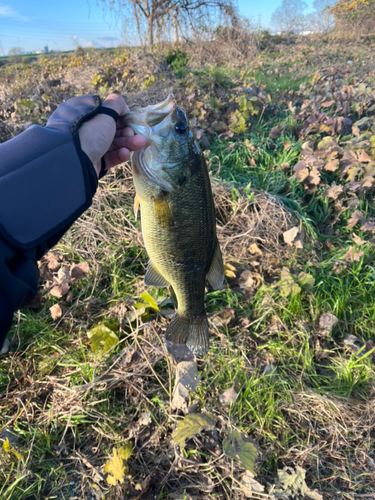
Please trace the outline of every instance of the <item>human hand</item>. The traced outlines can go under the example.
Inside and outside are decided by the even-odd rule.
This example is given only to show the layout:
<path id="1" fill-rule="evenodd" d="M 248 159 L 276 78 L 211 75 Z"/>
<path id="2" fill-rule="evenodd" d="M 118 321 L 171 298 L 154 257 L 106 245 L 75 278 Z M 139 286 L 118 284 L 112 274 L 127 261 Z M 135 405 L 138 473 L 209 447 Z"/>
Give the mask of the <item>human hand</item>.
<path id="1" fill-rule="evenodd" d="M 145 146 L 146 140 L 142 135 L 134 135 L 133 130 L 129 127 L 123 127 L 121 118 L 116 122 L 113 118 L 105 114 L 99 114 L 85 123 L 80 127 L 78 132 L 82 149 L 91 160 L 98 176 L 101 169 L 101 158 L 104 156 L 105 165 L 107 170 L 129 159 L 131 151 L 138 150 Z M 122 96 L 115 94 L 110 94 L 101 105 L 105 107 L 111 108 L 117 112 L 120 117 L 128 113 L 129 109 Z"/>

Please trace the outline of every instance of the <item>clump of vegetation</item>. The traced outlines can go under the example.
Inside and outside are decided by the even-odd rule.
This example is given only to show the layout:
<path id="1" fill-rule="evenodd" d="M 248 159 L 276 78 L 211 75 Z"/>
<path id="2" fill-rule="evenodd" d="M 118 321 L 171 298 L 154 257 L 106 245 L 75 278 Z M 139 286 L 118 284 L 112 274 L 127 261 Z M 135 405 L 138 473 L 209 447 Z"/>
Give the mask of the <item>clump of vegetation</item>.
<path id="1" fill-rule="evenodd" d="M 182 51 L 180 47 L 176 48 L 178 49 L 174 49 L 167 52 L 165 56 L 167 64 L 171 65 L 171 66 L 176 74 L 181 74 L 181 71 L 186 68 L 186 67 L 188 63 L 188 58 L 186 53 Z"/>

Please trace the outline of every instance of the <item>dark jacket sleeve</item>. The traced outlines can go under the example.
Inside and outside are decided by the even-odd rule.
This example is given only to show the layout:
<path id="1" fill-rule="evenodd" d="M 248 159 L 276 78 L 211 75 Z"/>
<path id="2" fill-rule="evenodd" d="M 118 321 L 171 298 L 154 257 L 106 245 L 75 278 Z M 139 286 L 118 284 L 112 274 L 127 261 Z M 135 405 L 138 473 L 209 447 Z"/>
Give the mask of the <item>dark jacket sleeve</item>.
<path id="1" fill-rule="evenodd" d="M 37 292 L 39 274 L 37 262 L 62 236 L 79 216 L 90 206 L 98 184 L 96 172 L 90 160 L 81 148 L 78 133 L 80 125 L 100 112 L 101 100 L 96 96 L 83 96 L 68 100 L 52 114 L 45 127 L 33 126 L 14 138 L 0 145 L 0 350 L 12 321 L 13 313 L 18 309 L 27 305 Z"/>

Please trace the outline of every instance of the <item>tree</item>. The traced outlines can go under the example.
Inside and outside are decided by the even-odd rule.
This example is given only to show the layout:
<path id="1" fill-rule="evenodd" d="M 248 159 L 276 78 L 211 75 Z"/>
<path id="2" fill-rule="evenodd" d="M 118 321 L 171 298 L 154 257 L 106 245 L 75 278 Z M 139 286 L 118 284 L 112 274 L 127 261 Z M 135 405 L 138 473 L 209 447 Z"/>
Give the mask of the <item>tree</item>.
<path id="1" fill-rule="evenodd" d="M 334 17 L 331 11 L 332 6 L 335 4 L 336 0 L 316 0 L 312 3 L 315 10 L 314 14 L 314 31 L 322 33 L 326 33 L 334 28 L 335 23 L 334 21 Z"/>
<path id="2" fill-rule="evenodd" d="M 288 33 L 297 33 L 304 30 L 306 25 L 305 12 L 307 8 L 307 4 L 302 0 L 283 0 L 281 5 L 271 14 L 271 26 L 277 31 Z"/>
<path id="3" fill-rule="evenodd" d="M 18 56 L 23 54 L 24 50 L 22 47 L 13 47 L 9 49 L 8 54 L 10 56 Z"/>
<path id="4" fill-rule="evenodd" d="M 331 7 L 330 11 L 335 19 L 337 29 L 346 34 L 365 35 L 373 33 L 375 30 L 375 0 L 339 0 Z"/>
<path id="5" fill-rule="evenodd" d="M 144 37 L 147 41 L 147 46 L 151 49 L 154 43 L 155 28 L 163 29 L 166 26 L 168 21 L 172 21 L 175 42 L 178 40 L 178 33 L 180 24 L 179 20 L 182 18 L 190 22 L 201 17 L 209 11 L 234 11 L 233 4 L 233 0 L 121 0 L 115 4 L 115 0 L 100 0 L 104 3 L 109 5 L 110 9 L 121 15 L 128 26 L 135 23 L 138 35 L 142 44 Z M 143 36 L 146 31 L 146 37 Z"/>

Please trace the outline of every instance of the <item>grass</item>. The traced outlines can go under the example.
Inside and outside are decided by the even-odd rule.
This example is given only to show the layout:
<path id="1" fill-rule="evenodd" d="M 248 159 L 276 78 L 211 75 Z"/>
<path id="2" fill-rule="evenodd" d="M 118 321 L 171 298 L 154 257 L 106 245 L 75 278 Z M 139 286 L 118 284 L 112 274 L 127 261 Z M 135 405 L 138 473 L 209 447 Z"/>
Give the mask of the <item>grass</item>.
<path id="1" fill-rule="evenodd" d="M 314 45 L 309 49 L 285 51 L 276 62 L 274 55 L 262 54 L 263 66 L 248 73 L 271 94 L 275 105 L 251 119 L 246 132 L 231 139 L 215 136 L 206 153 L 212 174 L 222 182 L 232 183 L 227 206 L 232 214 L 239 196 L 254 197 L 254 190 L 273 194 L 294 212 L 305 233 L 304 248 L 278 256 L 275 270 L 268 273 L 265 266 L 271 265 L 264 248 L 262 256 L 253 258 L 243 267 L 261 275 L 260 285 L 245 295 L 229 281 L 222 291 L 209 291 L 205 298 L 212 334 L 210 352 L 198 361 L 199 383 L 196 391 L 190 393 L 189 406 L 195 412 L 209 413 L 215 419 L 215 427 L 189 439 L 183 452 L 172 446 L 170 437 L 181 414 L 171 408 L 175 370 L 164 350 L 162 340 L 168 321 L 163 314 L 151 314 L 151 321 L 143 323 L 140 317 L 127 321 L 144 289 L 143 280 L 147 259 L 140 237 L 140 227 L 132 212 L 134 192 L 125 166 L 103 180 L 100 196 L 89 211 L 71 229 L 55 250 L 61 266 L 87 262 L 91 268 L 83 279 L 71 285 L 72 297 L 59 299 L 49 296 L 51 276 L 44 266 L 41 286 L 42 302 L 40 310 L 25 309 L 17 314 L 10 335 L 11 351 L 0 360 L 0 419 L 3 441 L 8 434 L 12 448 L 23 457 L 18 459 L 13 452 L 0 451 L 0 496 L 3 500 L 148 498 L 167 499 L 199 494 L 209 498 L 245 498 L 236 488 L 245 469 L 222 455 L 222 441 L 231 429 L 243 431 L 258 446 L 257 479 L 263 486 L 274 485 L 278 469 L 304 467 L 308 485 L 328 499 L 360 498 L 374 493 L 374 362 L 372 346 L 375 315 L 375 287 L 374 248 L 370 242 L 357 247 L 352 240 L 352 232 L 368 240 L 367 232 L 346 227 L 352 212 L 347 207 L 332 225 L 329 221 L 337 206 L 324 195 L 324 185 L 310 192 L 293 177 L 293 168 L 300 159 L 303 140 L 296 132 L 302 123 L 281 104 L 286 92 L 298 92 L 301 83 L 311 83 L 311 73 L 323 70 L 312 65 L 319 50 L 327 65 L 334 61 L 331 49 Z M 103 468 L 113 448 L 128 442 L 134 447 L 125 484 L 111 487 L 106 483 Z M 86 332 L 105 319 L 115 323 L 119 341 L 105 356 L 93 351 Z M 311 275 L 315 285 L 292 296 L 280 294 L 280 270 L 284 265 L 295 276 L 302 271 Z M 220 67 L 197 70 L 194 76 L 206 93 L 212 84 L 232 92 L 228 71 Z M 367 219 L 375 216 L 371 190 L 358 198 L 358 208 Z M 339 322 L 331 332 L 319 326 L 322 313 L 333 313 Z M 239 396 L 229 406 L 220 403 L 220 394 L 234 386 Z M 52 320 L 49 309 L 58 302 L 64 306 L 63 317 Z M 352 246 L 364 252 L 356 262 L 344 257 Z M 351 335 L 364 343 L 361 351 L 355 352 L 346 339 Z M 338 174 L 324 171 L 323 183 L 337 182 Z M 148 290 L 159 303 L 165 298 L 163 291 L 152 288 Z M 233 311 L 233 318 L 227 323 L 214 322 L 227 311 Z M 270 139 L 271 128 L 283 125 L 281 137 Z M 295 80 L 295 65 L 305 68 Z M 231 79 L 240 78 L 240 71 L 232 71 Z M 47 63 L 57 71 L 57 61 Z M 261 498 L 272 498 L 267 489 Z"/>

